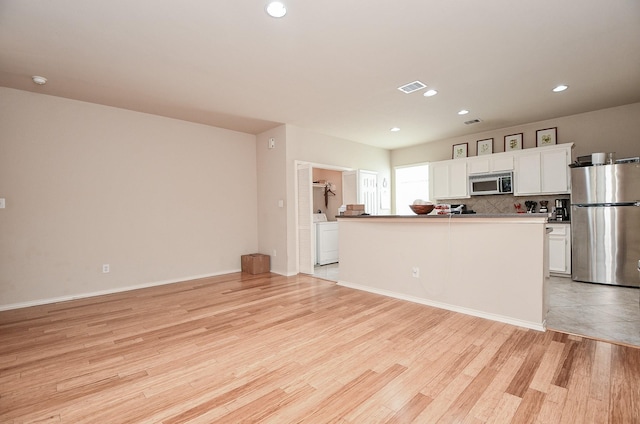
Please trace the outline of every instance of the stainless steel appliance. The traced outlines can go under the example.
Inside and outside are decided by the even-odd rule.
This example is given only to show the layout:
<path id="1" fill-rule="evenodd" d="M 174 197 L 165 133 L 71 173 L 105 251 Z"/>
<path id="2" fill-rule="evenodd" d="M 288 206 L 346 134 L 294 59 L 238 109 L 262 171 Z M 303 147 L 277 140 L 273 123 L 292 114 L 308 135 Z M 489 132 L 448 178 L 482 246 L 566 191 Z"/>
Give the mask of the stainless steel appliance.
<path id="1" fill-rule="evenodd" d="M 571 169 L 572 183 L 571 206 L 572 238 L 572 279 L 578 281 L 630 286 L 640 286 L 640 279 L 636 268 L 640 255 L 640 163 L 633 162 L 594 166 L 576 167 Z"/>
<path id="2" fill-rule="evenodd" d="M 512 186 L 513 172 L 509 171 L 507 172 L 485 174 L 475 174 L 469 176 L 469 189 L 470 195 L 480 195 L 503 194 L 512 193 L 513 191 Z"/>

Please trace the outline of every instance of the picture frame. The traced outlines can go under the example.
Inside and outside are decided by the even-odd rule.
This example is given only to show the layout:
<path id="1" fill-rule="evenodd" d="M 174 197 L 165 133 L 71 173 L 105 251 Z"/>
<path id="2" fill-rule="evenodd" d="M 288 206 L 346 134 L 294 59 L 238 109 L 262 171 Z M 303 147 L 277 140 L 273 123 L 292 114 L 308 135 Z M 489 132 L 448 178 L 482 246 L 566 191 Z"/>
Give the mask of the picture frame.
<path id="1" fill-rule="evenodd" d="M 468 143 L 459 143 L 461 144 L 457 144 L 453 145 L 452 150 L 452 158 L 455 159 L 460 158 L 464 158 L 468 156 Z"/>
<path id="2" fill-rule="evenodd" d="M 488 138 L 490 139 L 477 140 L 477 156 L 493 154 L 493 143 L 494 139 L 492 138 Z"/>
<path id="3" fill-rule="evenodd" d="M 554 145 L 557 144 L 557 127 L 551 127 L 553 128 L 548 128 L 536 131 L 536 146 L 539 147 L 550 145 Z"/>
<path id="4" fill-rule="evenodd" d="M 511 134 L 504 137 L 504 150 L 505 152 L 517 150 L 521 150 L 523 147 L 523 133 L 517 133 L 515 134 Z"/>

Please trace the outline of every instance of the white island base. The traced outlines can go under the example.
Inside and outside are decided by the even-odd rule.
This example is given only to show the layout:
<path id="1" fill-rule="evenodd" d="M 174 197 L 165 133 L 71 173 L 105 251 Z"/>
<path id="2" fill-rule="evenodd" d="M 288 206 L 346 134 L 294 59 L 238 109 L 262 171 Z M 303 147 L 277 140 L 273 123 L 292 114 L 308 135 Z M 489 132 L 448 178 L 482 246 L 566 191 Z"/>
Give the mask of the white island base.
<path id="1" fill-rule="evenodd" d="M 533 329 L 544 331 L 548 302 L 547 281 L 548 277 L 546 224 L 548 219 L 543 215 L 513 215 L 503 216 L 477 216 L 471 215 L 395 217 L 339 217 L 339 247 L 340 255 L 339 284 L 345 286 Z"/>

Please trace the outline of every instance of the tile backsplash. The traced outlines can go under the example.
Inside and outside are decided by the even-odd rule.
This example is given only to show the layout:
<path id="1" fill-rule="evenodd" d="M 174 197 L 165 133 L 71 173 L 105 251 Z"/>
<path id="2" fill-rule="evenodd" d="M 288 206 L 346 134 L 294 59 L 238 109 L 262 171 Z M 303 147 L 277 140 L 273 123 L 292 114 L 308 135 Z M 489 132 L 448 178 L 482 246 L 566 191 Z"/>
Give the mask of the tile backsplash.
<path id="1" fill-rule="evenodd" d="M 549 201 L 548 206 L 549 212 L 553 212 L 556 199 L 569 199 L 570 195 L 522 196 L 504 195 L 492 195 L 476 196 L 466 199 L 460 199 L 438 200 L 438 203 L 459 204 L 465 204 L 468 210 L 473 210 L 477 213 L 484 214 L 507 213 L 516 213 L 515 203 L 520 203 L 523 210 L 526 210 L 525 201 L 537 201 L 535 211 L 538 212 L 540 208 L 540 201 L 543 200 Z"/>

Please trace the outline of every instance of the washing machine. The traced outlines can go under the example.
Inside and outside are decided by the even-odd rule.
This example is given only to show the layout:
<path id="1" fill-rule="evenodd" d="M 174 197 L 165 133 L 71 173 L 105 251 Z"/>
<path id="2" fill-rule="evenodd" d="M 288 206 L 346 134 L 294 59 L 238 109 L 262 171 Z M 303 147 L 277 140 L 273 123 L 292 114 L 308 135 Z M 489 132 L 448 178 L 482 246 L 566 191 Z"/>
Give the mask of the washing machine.
<path id="1" fill-rule="evenodd" d="M 338 262 L 338 221 L 328 221 L 325 214 L 314 214 L 314 224 L 316 236 L 316 250 L 315 248 L 316 263 L 320 265 L 324 265 Z"/>

